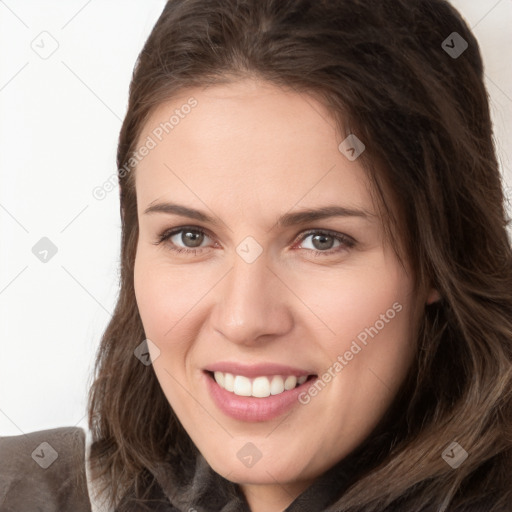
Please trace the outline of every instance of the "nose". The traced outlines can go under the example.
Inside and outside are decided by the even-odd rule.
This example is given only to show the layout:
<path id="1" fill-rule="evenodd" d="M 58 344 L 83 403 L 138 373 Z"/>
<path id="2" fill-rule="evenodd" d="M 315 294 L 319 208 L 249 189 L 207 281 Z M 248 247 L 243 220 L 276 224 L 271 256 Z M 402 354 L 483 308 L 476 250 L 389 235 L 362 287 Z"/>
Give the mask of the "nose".
<path id="1" fill-rule="evenodd" d="M 216 301 L 211 314 L 212 325 L 215 330 L 233 343 L 244 345 L 260 344 L 264 341 L 270 341 L 289 332 L 293 324 L 293 319 L 291 307 L 292 295 L 280 279 L 276 276 L 277 272 L 269 268 L 267 259 L 263 253 L 255 262 L 248 263 L 236 255 L 233 266 L 217 288 Z"/>

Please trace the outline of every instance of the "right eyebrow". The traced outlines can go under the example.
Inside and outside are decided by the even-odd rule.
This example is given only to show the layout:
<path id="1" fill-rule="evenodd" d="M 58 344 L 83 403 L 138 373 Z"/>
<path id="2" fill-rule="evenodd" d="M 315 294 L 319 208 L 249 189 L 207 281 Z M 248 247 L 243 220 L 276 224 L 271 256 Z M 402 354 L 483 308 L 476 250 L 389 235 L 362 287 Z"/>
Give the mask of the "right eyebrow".
<path id="1" fill-rule="evenodd" d="M 144 211 L 144 214 L 159 212 L 162 213 L 179 215 L 187 217 L 217 226 L 221 224 L 214 218 L 205 213 L 195 209 L 173 203 L 166 202 L 164 203 L 159 203 L 151 205 Z"/>

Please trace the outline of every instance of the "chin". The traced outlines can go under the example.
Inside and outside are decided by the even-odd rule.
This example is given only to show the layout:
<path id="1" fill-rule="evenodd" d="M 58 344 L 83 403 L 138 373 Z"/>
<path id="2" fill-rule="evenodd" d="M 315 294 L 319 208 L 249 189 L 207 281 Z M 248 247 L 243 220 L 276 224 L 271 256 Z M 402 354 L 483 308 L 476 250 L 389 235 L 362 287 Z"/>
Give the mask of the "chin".
<path id="1" fill-rule="evenodd" d="M 243 462 L 239 460 L 235 451 L 232 458 L 225 458 L 226 452 L 223 452 L 224 460 L 217 457 L 215 461 L 206 459 L 208 463 L 214 471 L 230 481 L 239 484 L 275 484 L 278 480 L 280 483 L 293 482 L 309 479 L 308 475 L 299 474 L 297 471 L 300 465 L 295 460 L 292 468 L 283 463 L 279 464 L 272 457 L 265 461 L 263 457 L 251 466 L 245 466 Z M 279 458 L 283 462 L 286 456 L 281 454 Z M 294 458 L 290 453 L 290 459 Z"/>

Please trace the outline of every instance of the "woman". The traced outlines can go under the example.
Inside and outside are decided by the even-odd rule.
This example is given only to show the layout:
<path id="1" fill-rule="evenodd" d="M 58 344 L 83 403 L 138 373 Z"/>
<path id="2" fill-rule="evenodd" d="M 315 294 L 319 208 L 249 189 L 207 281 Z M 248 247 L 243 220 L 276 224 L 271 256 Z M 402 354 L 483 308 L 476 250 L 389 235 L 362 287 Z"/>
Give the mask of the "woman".
<path id="1" fill-rule="evenodd" d="M 100 344 L 89 405 L 90 438 L 85 450 L 83 430 L 66 428 L 30 434 L 31 439 L 3 439 L 2 476 L 9 474 L 3 510 L 20 510 L 30 502 L 45 510 L 274 511 L 407 511 L 502 512 L 512 510 L 512 257 L 480 55 L 476 40 L 457 12 L 444 0 L 245 0 L 169 0 L 139 57 L 131 84 L 128 110 L 121 131 L 117 155 L 121 193 L 122 245 L 121 288 L 116 310 Z M 18 461 L 23 447 L 46 461 L 53 448 L 62 461 L 36 474 L 30 465 L 31 484 L 12 476 L 28 469 Z"/>

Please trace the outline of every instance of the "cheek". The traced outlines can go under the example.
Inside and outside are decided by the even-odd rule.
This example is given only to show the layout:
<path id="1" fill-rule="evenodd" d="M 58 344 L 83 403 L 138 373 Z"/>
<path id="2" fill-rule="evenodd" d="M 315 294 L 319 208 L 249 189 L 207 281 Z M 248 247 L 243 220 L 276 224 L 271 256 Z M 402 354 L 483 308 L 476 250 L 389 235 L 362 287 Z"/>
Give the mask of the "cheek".
<path id="1" fill-rule="evenodd" d="M 343 373 L 345 379 L 337 379 L 337 386 L 357 383 L 369 392 L 373 384 L 384 393 L 388 387 L 392 389 L 398 384 L 409 366 L 414 353 L 414 295 L 412 291 L 412 282 L 398 265 L 376 262 L 359 269 L 351 269 L 333 281 L 332 276 L 317 276 L 314 289 L 310 287 L 308 296 L 306 287 L 298 291 L 298 295 L 304 298 L 329 330 L 323 330 L 326 334 L 317 338 L 323 352 L 327 367 L 335 374 Z M 337 364 L 338 372 L 332 366 L 339 360 L 341 355 L 343 369 Z M 387 384 L 383 388 L 379 380 Z"/>
<path id="2" fill-rule="evenodd" d="M 205 292 L 205 279 L 196 272 L 188 272 L 175 266 L 170 265 L 160 258 L 151 255 L 142 251 L 136 256 L 134 271 L 134 285 L 137 304 L 147 337 L 162 341 L 171 337 L 173 333 L 178 330 L 180 320 L 188 314 L 200 300 Z"/>
<path id="3" fill-rule="evenodd" d="M 170 404 L 180 410 L 180 404 L 184 404 L 184 398 L 180 392 L 181 388 L 176 382 L 184 382 L 185 363 L 194 335 L 185 331 L 187 317 L 204 292 L 197 277 L 190 273 L 180 271 L 148 251 L 141 250 L 137 254 L 134 267 L 134 285 L 136 301 L 146 337 L 159 349 L 151 353 L 153 368 L 160 385 Z"/>
<path id="4" fill-rule="evenodd" d="M 174 291 L 175 289 L 166 286 L 166 277 L 153 265 L 148 264 L 142 257 L 138 257 L 135 262 L 134 281 L 135 295 L 139 311 L 146 334 L 148 338 L 161 339 L 165 332 L 173 326 L 174 307 L 179 296 Z"/>
<path id="5" fill-rule="evenodd" d="M 377 323 L 378 331 L 395 331 L 395 336 L 404 324 L 408 325 L 412 308 L 412 282 L 398 266 L 384 264 L 378 261 L 374 264 L 370 264 L 356 268 L 347 268 L 335 275 L 333 273 L 317 274 L 312 285 L 312 280 L 305 280 L 296 288 L 297 292 L 329 329 L 335 344 L 344 339 L 351 339 Z"/>

